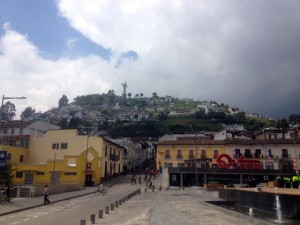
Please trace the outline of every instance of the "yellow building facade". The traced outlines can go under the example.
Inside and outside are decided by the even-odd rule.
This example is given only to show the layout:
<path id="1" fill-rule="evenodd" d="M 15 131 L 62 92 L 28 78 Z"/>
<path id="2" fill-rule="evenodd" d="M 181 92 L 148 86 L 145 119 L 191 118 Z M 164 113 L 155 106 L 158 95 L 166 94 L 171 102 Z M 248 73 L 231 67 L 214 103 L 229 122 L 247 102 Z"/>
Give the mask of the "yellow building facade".
<path id="1" fill-rule="evenodd" d="M 25 149 L 15 146 L 2 145 L 1 150 L 6 152 L 9 157 L 7 161 L 12 163 L 14 172 L 14 185 L 21 185 L 23 184 L 37 186 L 42 186 L 46 184 L 65 185 L 73 185 L 79 188 L 82 187 L 100 183 L 102 179 L 116 176 L 123 173 L 123 160 L 125 148 L 109 140 L 99 136 L 80 135 L 76 129 L 68 130 L 47 130 L 44 135 L 32 136 L 29 142 L 29 147 Z"/>
<path id="2" fill-rule="evenodd" d="M 200 140 L 179 140 L 181 141 L 175 140 L 177 141 L 165 141 L 161 142 L 156 145 L 157 151 L 157 168 L 160 168 L 167 164 L 168 164 L 174 167 L 184 167 L 186 163 L 188 167 L 189 166 L 195 166 L 192 164 L 199 163 L 203 163 L 205 159 L 211 159 L 215 160 L 218 156 L 218 155 L 222 154 L 226 152 L 225 147 L 225 143 L 222 141 Z M 211 164 L 215 161 L 210 161 L 205 163 Z"/>

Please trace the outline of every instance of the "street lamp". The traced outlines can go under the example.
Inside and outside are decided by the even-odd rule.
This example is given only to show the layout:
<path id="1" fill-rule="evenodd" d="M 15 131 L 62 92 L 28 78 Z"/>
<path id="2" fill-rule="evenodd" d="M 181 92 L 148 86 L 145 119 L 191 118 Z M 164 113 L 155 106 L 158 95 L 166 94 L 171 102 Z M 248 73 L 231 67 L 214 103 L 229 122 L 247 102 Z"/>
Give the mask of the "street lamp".
<path id="1" fill-rule="evenodd" d="M 95 131 L 93 131 L 89 134 L 87 130 L 87 146 L 86 151 L 85 166 L 85 174 L 84 185 L 84 189 L 85 189 L 87 185 L 87 181 L 88 165 L 88 161 L 89 145 L 89 137 L 90 137 L 94 135 Z"/>

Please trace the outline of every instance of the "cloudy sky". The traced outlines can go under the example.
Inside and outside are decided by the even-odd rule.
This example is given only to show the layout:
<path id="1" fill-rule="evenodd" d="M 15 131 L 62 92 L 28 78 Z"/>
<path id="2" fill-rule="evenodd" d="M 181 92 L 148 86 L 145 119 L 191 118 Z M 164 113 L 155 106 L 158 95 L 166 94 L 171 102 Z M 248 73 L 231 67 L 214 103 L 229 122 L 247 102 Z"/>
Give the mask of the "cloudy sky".
<path id="1" fill-rule="evenodd" d="M 187 97 L 197 100 L 214 100 L 248 112 L 253 112 L 276 119 L 293 114 L 300 114 L 300 0 L 294 0 L 183 0 L 25 0 L 0 0 L 0 94 L 7 96 L 26 96 L 27 100 L 11 100 L 16 106 L 19 113 L 26 107 L 31 106 L 37 111 L 45 111 L 57 106 L 59 98 L 65 93 L 71 103 L 76 96 L 105 93 L 112 88 L 118 96 L 122 94 L 122 83 L 127 82 L 127 91 L 133 94 L 142 93 L 149 98 L 154 91 L 160 96 L 170 95 L 181 98 Z"/>

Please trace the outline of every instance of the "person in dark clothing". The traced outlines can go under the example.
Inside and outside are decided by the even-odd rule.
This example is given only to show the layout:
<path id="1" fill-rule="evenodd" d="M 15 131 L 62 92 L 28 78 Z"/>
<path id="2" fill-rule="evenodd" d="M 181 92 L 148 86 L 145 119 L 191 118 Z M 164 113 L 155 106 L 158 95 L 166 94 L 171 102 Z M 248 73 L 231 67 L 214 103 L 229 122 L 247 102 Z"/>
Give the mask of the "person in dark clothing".
<path id="1" fill-rule="evenodd" d="M 11 201 L 11 192 L 10 194 L 11 188 L 9 183 L 7 183 L 6 186 L 6 188 L 4 192 L 3 193 L 6 197 L 6 201 L 9 202 Z"/>
<path id="2" fill-rule="evenodd" d="M 44 204 L 49 204 L 50 203 L 49 196 L 49 190 L 47 185 L 46 184 L 43 192 L 44 196 Z"/>

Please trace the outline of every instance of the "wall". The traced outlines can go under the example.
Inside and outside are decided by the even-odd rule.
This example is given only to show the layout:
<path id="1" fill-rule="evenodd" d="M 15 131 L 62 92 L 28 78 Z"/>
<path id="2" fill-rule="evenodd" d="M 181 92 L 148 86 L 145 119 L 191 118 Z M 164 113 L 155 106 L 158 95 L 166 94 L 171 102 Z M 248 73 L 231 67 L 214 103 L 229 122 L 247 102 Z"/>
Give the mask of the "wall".
<path id="1" fill-rule="evenodd" d="M 272 193 L 260 192 L 244 191 L 232 189 L 219 189 L 219 198 L 229 201 L 234 201 L 236 204 L 253 208 L 265 211 L 272 213 L 276 215 L 275 206 L 275 194 Z M 282 214 L 283 216 L 295 219 L 300 220 L 300 195 L 295 195 L 279 194 L 280 201 Z"/>

